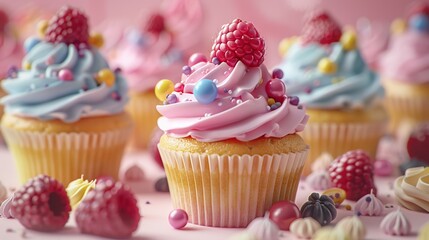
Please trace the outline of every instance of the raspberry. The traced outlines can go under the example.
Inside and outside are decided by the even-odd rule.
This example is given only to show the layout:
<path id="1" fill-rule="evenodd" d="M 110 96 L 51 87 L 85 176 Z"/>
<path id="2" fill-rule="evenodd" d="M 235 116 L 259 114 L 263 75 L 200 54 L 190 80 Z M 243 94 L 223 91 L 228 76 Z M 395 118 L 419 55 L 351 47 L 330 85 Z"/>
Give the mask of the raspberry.
<path id="1" fill-rule="evenodd" d="M 86 47 L 88 44 L 89 35 L 87 17 L 81 12 L 77 9 L 67 6 L 60 9 L 55 16 L 50 19 L 48 27 L 45 34 L 46 40 L 52 43 L 60 43 L 73 44 L 77 47 L 82 46 Z"/>
<path id="2" fill-rule="evenodd" d="M 144 31 L 155 34 L 159 34 L 165 30 L 165 22 L 164 18 L 161 14 L 155 13 L 149 18 Z"/>
<path id="3" fill-rule="evenodd" d="M 338 42 L 341 38 L 342 32 L 339 26 L 327 13 L 323 12 L 317 12 L 312 14 L 310 18 L 308 19 L 304 25 L 301 39 L 304 43 L 317 42 L 321 44 L 330 44 L 334 42 Z"/>
<path id="4" fill-rule="evenodd" d="M 56 180 L 46 175 L 40 175 L 30 180 L 20 189 L 14 193 L 11 209 L 12 215 L 25 227 L 29 229 L 41 231 L 54 231 L 62 229 L 69 219 L 69 215 L 71 208 L 68 196 L 62 184 Z"/>
<path id="5" fill-rule="evenodd" d="M 213 45 L 210 57 L 212 60 L 216 58 L 221 62 L 226 62 L 229 66 L 234 67 L 239 60 L 249 67 L 258 67 L 263 63 L 265 51 L 265 43 L 252 23 L 246 22 L 239 19 L 234 19 L 231 23 L 223 25 Z"/>
<path id="6" fill-rule="evenodd" d="M 408 139 L 407 144 L 407 149 L 410 159 L 418 160 L 427 163 L 425 164 L 429 164 L 429 156 L 427 148 L 428 148 L 429 144 L 429 124 L 422 124 L 413 130 Z"/>
<path id="7" fill-rule="evenodd" d="M 350 151 L 340 156 L 332 162 L 329 168 L 330 177 L 332 182 L 335 187 L 341 188 L 346 191 L 346 198 L 355 201 L 359 199 L 363 196 L 370 193 L 372 188 L 374 194 L 376 194 L 376 190 L 373 179 L 373 167 L 369 155 L 365 152 L 361 150 L 353 150 L 355 151 Z"/>
<path id="8" fill-rule="evenodd" d="M 138 227 L 140 219 L 139 209 L 137 205 L 137 201 L 131 191 L 126 186 L 119 182 L 115 182 L 111 180 L 106 180 L 97 183 L 95 189 L 91 190 L 85 197 L 76 210 L 75 217 L 77 225 L 81 232 L 105 237 L 116 238 L 129 238 Z"/>

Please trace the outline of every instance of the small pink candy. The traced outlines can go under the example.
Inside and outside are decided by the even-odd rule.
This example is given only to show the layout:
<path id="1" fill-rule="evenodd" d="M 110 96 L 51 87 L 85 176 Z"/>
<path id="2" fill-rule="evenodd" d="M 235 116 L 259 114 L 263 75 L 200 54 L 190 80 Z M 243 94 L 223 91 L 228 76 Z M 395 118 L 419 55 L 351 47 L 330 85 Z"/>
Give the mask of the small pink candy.
<path id="1" fill-rule="evenodd" d="M 390 176 L 393 172 L 393 166 L 391 162 L 387 160 L 383 159 L 379 159 L 374 162 L 374 174 L 378 176 Z"/>
<path id="2" fill-rule="evenodd" d="M 204 54 L 200 53 L 195 53 L 191 55 L 188 61 L 188 66 L 190 66 L 190 67 L 195 65 L 196 64 L 200 62 L 207 62 L 207 59 Z"/>
<path id="3" fill-rule="evenodd" d="M 176 83 L 174 86 L 174 91 L 177 92 L 183 92 L 184 90 L 184 84 L 182 83 Z"/>
<path id="4" fill-rule="evenodd" d="M 169 215 L 169 222 L 172 227 L 176 229 L 181 229 L 185 227 L 188 221 L 188 215 L 185 210 L 180 209 L 176 209 L 172 211 L 171 211 Z"/>
<path id="5" fill-rule="evenodd" d="M 59 71 L 58 76 L 60 80 L 65 81 L 69 81 L 73 80 L 73 76 L 74 77 L 72 72 L 68 69 L 63 69 Z"/>

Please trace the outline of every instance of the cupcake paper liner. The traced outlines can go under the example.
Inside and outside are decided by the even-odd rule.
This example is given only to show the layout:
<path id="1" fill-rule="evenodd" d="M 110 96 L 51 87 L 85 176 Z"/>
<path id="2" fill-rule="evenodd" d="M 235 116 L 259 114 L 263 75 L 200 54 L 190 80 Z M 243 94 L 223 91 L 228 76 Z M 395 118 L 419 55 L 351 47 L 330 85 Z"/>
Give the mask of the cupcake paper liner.
<path id="1" fill-rule="evenodd" d="M 307 123 L 305 130 L 302 134 L 303 138 L 309 146 L 311 146 L 308 159 L 304 167 L 303 175 L 308 176 L 311 172 L 311 165 L 319 156 L 326 152 L 330 154 L 335 158 L 351 150 L 361 149 L 367 151 L 374 160 L 377 148 L 379 142 L 385 131 L 384 123 L 378 122 L 375 123 Z"/>
<path id="2" fill-rule="evenodd" d="M 16 130 L 2 126 L 2 130 L 10 150 L 15 161 L 21 183 L 25 183 L 29 179 L 40 174 L 46 174 L 58 180 L 66 185 L 71 181 L 79 178 L 82 174 L 88 179 L 93 179 L 103 176 L 110 176 L 117 178 L 120 165 L 123 154 L 131 129 L 128 127 L 106 132 L 96 133 L 47 133 L 24 131 Z"/>
<path id="3" fill-rule="evenodd" d="M 147 148 L 149 142 L 153 131 L 157 125 L 157 120 L 160 116 L 155 107 L 161 103 L 156 97 L 154 93 L 131 93 L 130 96 L 130 100 L 126 108 L 127 112 L 129 113 L 135 124 L 135 127 L 130 139 L 129 147 L 134 150 L 143 149 Z"/>
<path id="4" fill-rule="evenodd" d="M 174 208 L 184 209 L 189 214 L 189 222 L 199 225 L 217 227 L 246 227 L 254 218 L 263 216 L 273 203 L 282 200 L 289 200 L 294 201 L 302 169 L 309 149 L 296 153 L 268 155 L 229 155 L 203 154 L 173 151 L 159 146 L 160 151 L 166 172 Z"/>

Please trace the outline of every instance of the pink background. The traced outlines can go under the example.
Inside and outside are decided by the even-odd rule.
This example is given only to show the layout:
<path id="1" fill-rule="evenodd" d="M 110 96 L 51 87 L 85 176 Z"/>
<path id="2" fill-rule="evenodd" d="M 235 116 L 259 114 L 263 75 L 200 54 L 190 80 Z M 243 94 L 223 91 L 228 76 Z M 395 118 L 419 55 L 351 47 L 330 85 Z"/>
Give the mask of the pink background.
<path id="1" fill-rule="evenodd" d="M 205 17 L 202 30 L 204 38 L 195 50 L 208 54 L 214 37 L 217 33 L 221 25 L 237 17 L 252 21 L 266 41 L 267 49 L 266 64 L 270 66 L 279 60 L 277 45 L 282 38 L 295 34 L 299 34 L 305 13 L 310 9 L 319 8 L 327 10 L 343 25 L 355 25 L 359 18 L 365 17 L 371 20 L 388 24 L 395 18 L 403 15 L 408 6 L 415 1 L 405 0 L 310 0 L 263 0 L 201 0 Z M 53 12 L 66 3 L 82 8 L 89 16 L 93 30 L 108 29 L 122 29 L 128 26 L 138 24 L 140 20 L 159 8 L 162 2 L 169 1 L 147 0 L 128 0 L 124 1 L 112 0 L 76 0 L 72 1 L 58 0 L 54 1 L 50 0 L 0 0 L 0 6 L 6 8 L 11 14 L 15 16 L 35 7 L 39 8 L 43 6 L 44 11 Z M 420 0 L 428 3 L 429 0 Z"/>

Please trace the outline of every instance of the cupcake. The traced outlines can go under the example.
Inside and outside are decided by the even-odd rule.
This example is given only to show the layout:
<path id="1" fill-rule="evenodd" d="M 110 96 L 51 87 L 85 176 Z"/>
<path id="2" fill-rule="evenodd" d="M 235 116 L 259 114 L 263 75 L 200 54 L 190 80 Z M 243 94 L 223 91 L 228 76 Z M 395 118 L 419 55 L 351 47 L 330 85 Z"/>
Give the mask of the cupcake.
<path id="1" fill-rule="evenodd" d="M 130 141 L 130 148 L 136 150 L 142 150 L 147 148 L 150 141 L 150 137 L 156 126 L 156 122 L 160 115 L 156 110 L 155 106 L 160 103 L 154 94 L 154 88 L 158 80 L 165 78 L 168 79 L 179 79 L 182 68 L 186 63 L 184 62 L 188 50 L 199 40 L 198 33 L 201 22 L 202 14 L 199 0 L 192 0 L 187 3 L 183 1 L 170 1 L 170 5 L 162 11 L 151 15 L 143 28 L 130 29 L 117 49 L 113 54 L 113 60 L 114 64 L 122 69 L 123 73 L 126 77 L 130 88 L 130 100 L 126 108 L 130 114 L 135 123 L 135 129 Z"/>
<path id="2" fill-rule="evenodd" d="M 294 201 L 300 176 L 308 151 L 308 146 L 297 133 L 303 130 L 308 118 L 298 99 L 286 97 L 284 83 L 280 80 L 281 70 L 270 74 L 264 64 L 265 43 L 252 23 L 237 19 L 223 26 L 213 45 L 209 61 L 201 61 L 187 66 L 188 70 L 182 76 L 180 83 L 173 87 L 173 82 L 165 80 L 160 81 L 155 88 L 156 94 L 165 103 L 156 107 L 162 116 L 158 121 L 158 126 L 166 133 L 162 136 L 158 146 L 165 169 L 174 207 L 183 209 L 188 213 L 190 222 L 200 225 L 218 227 L 246 227 L 254 218 L 263 216 L 273 203 L 282 200 Z M 198 55 L 199 60 L 206 58 Z"/>
<path id="3" fill-rule="evenodd" d="M 293 96 L 298 96 L 302 104 L 306 106 L 307 112 L 310 117 L 306 128 L 302 135 L 304 139 L 310 146 L 309 160 L 304 169 L 304 175 L 308 175 L 311 171 L 311 165 L 322 153 L 328 153 L 335 158 L 349 150 L 362 149 L 369 152 L 374 158 L 378 143 L 384 131 L 383 127 L 385 115 L 376 98 L 382 93 L 382 89 L 377 77 L 368 67 L 363 60 L 358 48 L 356 35 L 353 30 L 347 30 L 343 33 L 337 23 L 326 13 L 316 12 L 311 15 L 304 25 L 302 36 L 283 41 L 280 46 L 283 51 L 283 61 L 276 67 L 284 71 L 283 80 L 287 86 L 287 94 Z"/>
<path id="4" fill-rule="evenodd" d="M 27 46 L 28 52 L 22 62 L 23 69 L 16 72 L 2 82 L 2 86 L 8 94 L 0 100 L 5 106 L 5 114 L 1 121 L 1 128 L 9 148 L 15 160 L 21 183 L 39 174 L 47 174 L 66 184 L 82 175 L 92 179 L 102 176 L 117 177 L 123 152 L 132 127 L 131 118 L 123 111 L 128 98 L 126 82 L 119 72 L 112 70 L 94 45 L 100 46 L 100 35 L 89 36 L 86 16 L 78 10 L 71 7 L 64 7 L 40 30 L 45 33 L 45 38 L 31 41 L 32 45 Z"/>
<path id="5" fill-rule="evenodd" d="M 425 4 L 414 7 L 406 20 L 396 20 L 392 26 L 395 34 L 391 37 L 388 48 L 380 57 L 379 70 L 384 88 L 386 92 L 386 107 L 390 117 L 390 128 L 392 132 L 397 132 L 398 128 L 404 124 L 414 126 L 423 122 L 429 122 L 429 113 L 428 109 L 429 95 L 429 5 Z"/>

